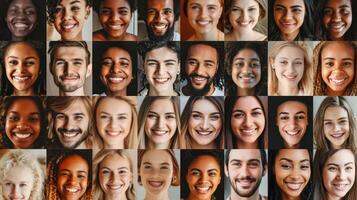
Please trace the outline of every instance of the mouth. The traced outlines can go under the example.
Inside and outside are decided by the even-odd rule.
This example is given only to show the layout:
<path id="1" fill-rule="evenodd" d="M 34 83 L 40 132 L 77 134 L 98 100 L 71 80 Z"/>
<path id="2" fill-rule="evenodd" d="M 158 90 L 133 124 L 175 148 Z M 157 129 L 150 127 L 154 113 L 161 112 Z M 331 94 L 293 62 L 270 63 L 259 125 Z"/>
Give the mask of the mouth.
<path id="1" fill-rule="evenodd" d="M 248 27 L 251 23 L 251 21 L 238 21 L 236 22 L 240 25 L 238 26 L 244 27 Z"/>
<path id="2" fill-rule="evenodd" d="M 204 136 L 208 136 L 214 131 L 207 131 L 195 130 L 195 132 L 199 135 Z"/>
<path id="3" fill-rule="evenodd" d="M 207 80 L 207 79 L 206 77 L 198 76 L 191 76 L 191 82 L 196 85 L 200 85 L 204 84 Z"/>
<path id="4" fill-rule="evenodd" d="M 75 81 L 79 79 L 79 76 L 62 76 L 59 78 L 63 81 Z"/>
<path id="5" fill-rule="evenodd" d="M 155 188 L 159 188 L 159 187 L 163 186 L 164 182 L 165 181 L 148 181 L 148 184 L 153 187 Z"/>
<path id="6" fill-rule="evenodd" d="M 154 135 L 161 136 L 165 135 L 169 133 L 169 131 L 161 130 L 151 130 L 151 131 Z"/>
<path id="7" fill-rule="evenodd" d="M 332 137 L 336 139 L 338 139 L 342 137 L 343 135 L 344 137 L 345 132 L 336 132 L 332 134 L 329 135 Z"/>
<path id="8" fill-rule="evenodd" d="M 112 24 L 108 25 L 109 28 L 113 30 L 120 30 L 124 28 L 125 26 L 125 24 Z"/>
<path id="9" fill-rule="evenodd" d="M 61 133 L 65 139 L 71 140 L 72 139 L 79 135 L 81 133 L 78 131 L 74 132 L 61 132 Z"/>
<path id="10" fill-rule="evenodd" d="M 245 75 L 239 75 L 239 79 L 243 82 L 246 83 L 250 83 L 255 81 L 255 76 L 253 75 L 247 75 L 249 76 Z"/>
<path id="11" fill-rule="evenodd" d="M 250 136 L 254 135 L 257 131 L 257 129 L 255 128 L 251 128 L 253 129 L 240 129 L 241 134 L 244 136 Z"/>
<path id="12" fill-rule="evenodd" d="M 212 23 L 212 21 L 210 20 L 196 20 L 196 23 L 200 26 L 204 27 Z"/>
<path id="13" fill-rule="evenodd" d="M 286 186 L 291 190 L 295 191 L 300 190 L 301 186 L 302 188 L 303 183 L 301 182 L 285 182 Z"/>
<path id="14" fill-rule="evenodd" d="M 62 30 L 65 32 L 70 32 L 78 26 L 78 23 L 70 24 L 72 23 L 64 23 L 60 25 Z"/>
<path id="15" fill-rule="evenodd" d="M 345 76 L 346 77 L 337 77 L 339 78 L 335 77 L 330 77 L 329 80 L 334 86 L 339 86 L 344 85 L 345 81 L 349 78 Z"/>
<path id="16" fill-rule="evenodd" d="M 121 77 L 113 77 L 111 76 L 106 79 L 111 83 L 116 84 L 117 84 L 121 82 L 127 78 Z"/>
<path id="17" fill-rule="evenodd" d="M 344 191 L 348 188 L 350 184 L 346 183 L 334 183 L 336 184 L 332 184 L 335 189 L 339 191 Z"/>
<path id="18" fill-rule="evenodd" d="M 13 136 L 16 138 L 21 140 L 22 139 L 27 139 L 31 137 L 32 137 L 32 133 L 26 132 L 13 132 Z"/>
<path id="19" fill-rule="evenodd" d="M 340 22 L 336 23 L 332 23 L 329 27 L 329 29 L 330 31 L 338 33 L 343 31 L 344 30 L 346 25 L 344 24 L 346 23 Z"/>
<path id="20" fill-rule="evenodd" d="M 30 27 L 30 25 L 25 23 L 20 22 L 17 22 L 13 23 L 13 25 L 16 29 L 24 31 L 29 29 Z"/>
<path id="21" fill-rule="evenodd" d="M 162 33 L 166 31 L 169 26 L 169 24 L 167 23 L 157 23 L 152 25 L 151 26 L 152 30 L 155 32 Z"/>
<path id="22" fill-rule="evenodd" d="M 198 185 L 194 186 L 194 187 L 197 192 L 201 194 L 205 194 L 209 193 L 212 187 L 210 186 L 203 186 Z"/>
<path id="23" fill-rule="evenodd" d="M 156 84 L 164 84 L 168 82 L 169 82 L 170 78 L 153 78 L 153 79 Z"/>
<path id="24" fill-rule="evenodd" d="M 64 188 L 66 192 L 71 193 L 76 193 L 80 191 L 80 189 L 76 187 L 66 187 Z"/>
<path id="25" fill-rule="evenodd" d="M 285 133 L 290 136 L 294 136 L 299 135 L 299 134 L 301 131 L 301 129 L 297 129 L 295 130 L 285 130 Z"/>
<path id="26" fill-rule="evenodd" d="M 297 79 L 297 75 L 291 75 L 287 74 L 289 75 L 283 75 L 283 77 L 289 81 L 295 81 Z"/>
<path id="27" fill-rule="evenodd" d="M 107 187 L 111 190 L 119 190 L 124 187 L 124 184 L 119 184 L 121 185 L 107 185 Z"/>
<path id="28" fill-rule="evenodd" d="M 256 181 L 249 179 L 240 179 L 239 181 L 239 178 L 236 182 L 236 184 L 244 188 L 249 188 L 252 184 L 252 183 Z"/>
<path id="29" fill-rule="evenodd" d="M 13 80 L 20 82 L 26 82 L 26 81 L 31 79 L 31 76 L 19 76 L 15 75 L 11 77 L 13 78 Z"/>
<path id="30" fill-rule="evenodd" d="M 122 131 L 115 131 L 109 130 L 111 131 L 107 130 L 105 131 L 106 135 L 113 137 L 115 137 L 123 133 Z"/>

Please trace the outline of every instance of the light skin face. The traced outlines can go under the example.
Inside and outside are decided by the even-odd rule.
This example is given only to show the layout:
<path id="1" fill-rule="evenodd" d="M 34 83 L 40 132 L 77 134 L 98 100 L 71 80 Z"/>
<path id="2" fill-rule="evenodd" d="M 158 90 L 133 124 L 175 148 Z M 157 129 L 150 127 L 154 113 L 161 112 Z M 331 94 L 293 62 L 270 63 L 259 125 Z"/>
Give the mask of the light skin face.
<path id="1" fill-rule="evenodd" d="M 147 19 L 146 17 L 147 26 L 150 30 L 149 31 L 153 33 L 156 36 L 164 36 L 174 25 L 174 5 L 173 0 L 148 0 L 147 5 L 148 10 L 147 11 Z"/>
<path id="2" fill-rule="evenodd" d="M 96 112 L 96 124 L 97 130 L 102 139 L 104 143 L 104 147 L 107 148 L 114 147 L 118 148 L 124 144 L 124 140 L 129 134 L 131 129 L 132 119 L 132 115 L 131 106 L 125 101 L 113 98 L 105 98 L 100 101 L 97 107 Z"/>
<path id="3" fill-rule="evenodd" d="M 167 151 L 163 150 L 148 150 L 143 156 L 139 170 L 139 175 L 141 178 L 141 182 L 144 188 L 145 188 L 146 196 L 158 197 L 159 196 L 168 196 L 168 190 L 171 184 L 172 179 L 174 171 L 172 159 L 170 155 Z"/>
<path id="4" fill-rule="evenodd" d="M 324 28 L 328 31 L 329 37 L 333 40 L 339 40 L 343 39 L 344 34 L 346 33 L 351 26 L 352 22 L 352 11 L 351 0 L 328 0 L 324 8 L 323 13 L 324 13 L 322 21 Z"/>
<path id="5" fill-rule="evenodd" d="M 242 32 L 246 32 L 253 31 L 254 26 L 255 27 L 259 20 L 260 14 L 260 9 L 259 5 L 256 1 L 246 0 L 235 0 L 232 4 L 231 10 L 229 16 L 229 22 L 232 26 L 234 31 Z"/>
<path id="6" fill-rule="evenodd" d="M 221 170 L 220 165 L 216 158 L 210 155 L 201 155 L 193 160 L 189 166 L 187 172 L 186 177 L 186 181 L 188 185 L 190 191 L 188 199 L 198 199 L 202 200 L 211 199 L 212 194 L 214 193 L 220 183 L 221 179 Z"/>
<path id="7" fill-rule="evenodd" d="M 91 75 L 91 64 L 87 65 L 86 60 L 86 53 L 84 48 L 78 47 L 59 47 L 54 53 L 54 60 L 53 65 L 51 68 L 51 72 L 54 77 L 55 84 L 61 89 L 60 93 L 66 93 L 70 94 L 82 90 L 86 79 Z"/>
<path id="8" fill-rule="evenodd" d="M 63 147 L 68 148 L 75 148 L 79 146 L 86 138 L 88 134 L 89 114 L 85 106 L 80 100 L 76 100 L 66 109 L 62 111 L 57 112 L 57 113 L 54 117 L 54 131 L 56 132 L 57 136 Z"/>
<path id="9" fill-rule="evenodd" d="M 261 79 L 261 64 L 260 59 L 258 55 L 254 50 L 250 49 L 243 49 L 238 52 L 238 54 L 233 58 L 232 67 L 232 78 L 233 82 L 237 85 L 238 88 L 247 89 L 252 89 L 258 84 Z"/>
<path id="10" fill-rule="evenodd" d="M 99 20 L 102 26 L 110 38 L 119 38 L 125 35 L 127 29 L 130 23 L 131 17 L 130 4 L 129 6 L 128 0 L 121 0 L 117 1 L 109 0 L 105 0 L 100 4 L 99 13 Z"/>
<path id="11" fill-rule="evenodd" d="M 302 50 L 296 47 L 288 46 L 283 48 L 282 48 L 278 54 L 276 56 L 273 62 L 272 66 L 275 72 L 275 76 L 277 77 L 279 84 L 279 88 L 285 88 L 283 87 L 294 88 L 298 88 L 298 85 L 303 76 L 304 72 L 304 55 Z"/>
<path id="12" fill-rule="evenodd" d="M 33 4 L 31 0 L 13 0 L 9 5 L 5 19 L 6 24 L 12 35 L 12 40 L 19 41 L 23 40 L 35 29 L 37 20 L 37 13 L 35 5 Z"/>
<path id="13" fill-rule="evenodd" d="M 342 149 L 333 154 L 330 158 L 329 157 L 323 167 L 322 174 L 323 180 L 322 180 L 324 187 L 326 193 L 327 199 L 340 199 L 346 195 L 350 190 L 355 182 L 355 175 L 356 171 L 355 164 L 356 161 L 353 154 L 350 150 L 346 149 Z"/>
<path id="14" fill-rule="evenodd" d="M 219 135 L 223 126 L 222 122 L 222 118 L 221 114 L 216 106 L 209 100 L 202 99 L 196 101 L 192 106 L 192 112 L 188 121 L 188 133 L 192 138 L 192 143 L 200 147 L 210 147 L 215 146 L 214 141 Z M 212 147 L 215 148 L 217 147 Z"/>
<path id="15" fill-rule="evenodd" d="M 100 71 L 100 78 L 102 82 L 106 87 L 106 90 L 109 90 L 108 93 L 113 95 L 117 93 L 126 95 L 126 91 L 127 87 L 130 83 L 133 78 L 132 69 L 132 61 L 129 53 L 123 49 L 115 47 L 111 47 L 105 51 L 102 57 L 102 61 Z"/>
<path id="16" fill-rule="evenodd" d="M 277 115 L 276 124 L 279 129 L 279 133 L 283 139 L 286 148 L 294 148 L 299 147 L 301 139 L 302 139 L 306 132 L 308 124 L 308 110 L 305 104 L 297 101 L 288 101 L 279 105 L 277 109 Z"/>
<path id="17" fill-rule="evenodd" d="M 281 0 L 276 0 L 274 6 L 274 18 L 275 22 L 279 29 L 282 37 L 290 38 L 290 40 L 293 40 L 298 34 L 302 25 L 303 25 L 306 10 L 304 2 L 304 0 L 293 0 L 289 1 Z"/>
<path id="18" fill-rule="evenodd" d="M 352 47 L 348 46 L 348 45 L 341 42 L 334 42 L 326 45 L 322 50 L 320 59 L 321 65 L 321 75 L 323 80 L 327 87 L 326 88 L 327 95 L 332 95 L 334 96 L 343 95 L 349 84 L 353 81 L 354 77 L 355 69 L 355 53 Z"/>
<path id="19" fill-rule="evenodd" d="M 175 81 L 177 76 L 180 72 L 180 67 L 178 58 L 177 53 L 173 51 L 167 47 L 159 47 L 161 48 L 154 49 L 146 53 L 146 56 L 144 62 L 144 69 L 147 81 L 149 82 L 150 88 L 149 90 L 153 90 L 156 93 L 165 91 L 168 92 L 173 92 L 173 85 Z"/>
<path id="20" fill-rule="evenodd" d="M 188 22 L 193 29 L 194 29 L 196 33 L 201 34 L 206 34 L 212 31 L 216 31 L 217 29 L 217 25 L 221 16 L 223 10 L 222 5 L 221 5 L 219 0 L 189 0 L 187 6 L 187 14 Z"/>
<path id="21" fill-rule="evenodd" d="M 263 109 L 258 101 L 255 97 L 251 96 L 247 96 L 245 97 L 241 97 L 236 101 L 232 112 L 231 121 L 231 125 L 232 131 L 234 135 L 238 139 L 238 143 L 249 144 L 253 144 L 258 145 L 258 140 L 259 136 L 263 133 L 265 125 L 265 118 Z"/>
<path id="22" fill-rule="evenodd" d="M 83 196 L 86 191 L 88 184 L 89 168 L 88 164 L 85 159 L 84 159 L 78 155 L 72 155 L 67 157 L 59 164 L 59 168 L 57 173 L 57 190 L 62 200 L 79 200 Z"/>
<path id="23" fill-rule="evenodd" d="M 325 111 L 323 126 L 323 132 L 325 136 L 330 143 L 333 148 L 338 149 L 342 147 L 342 146 L 346 141 L 350 135 L 349 122 L 348 115 L 347 111 L 343 108 L 338 106 L 329 106 Z"/>
<path id="24" fill-rule="evenodd" d="M 60 35 L 62 40 L 74 41 L 78 41 L 82 40 L 82 30 L 86 20 L 90 12 L 90 7 L 86 4 L 85 0 L 61 0 L 56 7 L 56 11 L 54 15 L 54 24 L 55 28 Z"/>
<path id="25" fill-rule="evenodd" d="M 281 149 L 275 159 L 274 166 L 275 177 L 277 185 L 281 190 L 281 194 L 283 199 L 287 199 L 298 198 L 307 184 L 311 176 L 311 172 L 310 159 L 308 151 L 304 149 L 293 149 L 295 150 L 287 149 Z"/>
<path id="26" fill-rule="evenodd" d="M 37 106 L 32 100 L 28 99 L 19 99 L 14 101 L 7 111 L 5 125 L 5 131 L 7 136 L 10 140 L 14 146 L 14 148 L 19 148 L 24 149 L 33 147 L 36 140 L 39 137 L 41 129 L 41 121 L 40 112 Z"/>
<path id="27" fill-rule="evenodd" d="M 258 195 L 258 189 L 263 176 L 265 175 L 266 166 L 263 166 L 260 151 L 256 149 L 240 149 L 238 150 L 231 150 L 229 157 L 228 166 L 225 166 L 225 175 L 229 178 L 232 190 L 231 191 L 231 195 L 232 199 L 235 199 L 245 197 L 252 197 L 256 192 Z"/>
<path id="28" fill-rule="evenodd" d="M 27 94 L 34 95 L 34 90 L 33 92 L 34 84 L 39 76 L 40 68 L 40 59 L 38 54 L 36 50 L 27 43 L 17 43 L 10 46 L 7 50 L 5 56 L 5 70 L 7 78 L 10 82 L 14 88 L 14 93 L 19 95 L 23 94 Z"/>
<path id="29" fill-rule="evenodd" d="M 163 148 L 169 148 L 169 144 L 170 140 L 174 135 L 177 128 L 177 121 L 173 104 L 170 99 L 157 99 L 151 104 L 149 109 L 145 120 L 144 129 L 145 133 L 149 140 L 148 142 L 149 146 Z"/>
<path id="30" fill-rule="evenodd" d="M 18 199 L 25 200 L 29 200 L 33 187 L 34 181 L 34 177 L 33 172 L 29 167 L 25 166 L 16 166 L 10 168 L 5 175 L 4 179 L 2 181 L 1 185 L 3 194 L 2 195 L 5 200 L 13 200 Z"/>
<path id="31" fill-rule="evenodd" d="M 99 166 L 98 175 L 99 182 L 100 186 L 104 193 L 107 198 L 112 197 L 113 200 L 115 198 L 120 199 L 126 199 L 126 195 L 125 192 L 127 191 L 131 184 L 133 176 L 132 172 L 130 170 L 130 165 L 128 159 L 120 156 L 121 155 L 114 153 L 116 154 L 111 154 L 105 157 Z"/>

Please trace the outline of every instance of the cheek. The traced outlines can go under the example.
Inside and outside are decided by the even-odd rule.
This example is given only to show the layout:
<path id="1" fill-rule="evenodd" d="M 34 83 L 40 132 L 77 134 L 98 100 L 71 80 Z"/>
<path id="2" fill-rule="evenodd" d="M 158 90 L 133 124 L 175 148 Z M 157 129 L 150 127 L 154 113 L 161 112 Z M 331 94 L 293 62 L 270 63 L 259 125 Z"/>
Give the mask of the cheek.
<path id="1" fill-rule="evenodd" d="M 171 120 L 173 121 L 170 121 L 167 123 L 171 130 L 171 131 L 175 131 L 177 127 L 177 124 L 175 120 Z"/>
<path id="2" fill-rule="evenodd" d="M 222 122 L 219 120 L 215 121 L 211 122 L 211 123 L 217 131 L 217 133 L 219 133 L 222 127 Z"/>
<path id="3" fill-rule="evenodd" d="M 231 119 L 231 126 L 233 131 L 236 132 L 236 131 L 234 130 L 239 129 L 243 122 L 243 120 L 237 119 L 233 117 Z"/>
<path id="4" fill-rule="evenodd" d="M 352 67 L 350 68 L 346 70 L 345 71 L 347 75 L 348 73 L 348 75 L 352 80 L 354 76 L 354 68 Z M 353 65 L 354 67 L 354 64 Z"/>
<path id="5" fill-rule="evenodd" d="M 199 123 L 199 120 L 196 120 L 192 118 L 190 118 L 188 122 L 188 129 L 192 129 L 199 125 L 200 121 Z"/>
<path id="6" fill-rule="evenodd" d="M 253 75 L 254 73 L 258 82 L 259 82 L 261 78 L 261 69 L 259 68 L 257 69 L 253 69 Z"/>
<path id="7" fill-rule="evenodd" d="M 102 24 L 106 23 L 109 19 L 109 17 L 105 15 L 99 15 L 99 20 L 101 24 Z"/>
<path id="8" fill-rule="evenodd" d="M 323 26 L 324 26 L 326 29 L 331 20 L 331 17 L 326 15 L 324 15 L 322 21 Z"/>
<path id="9" fill-rule="evenodd" d="M 149 129 L 153 128 L 155 124 L 155 120 L 148 119 L 145 121 L 144 128 L 145 132 L 148 132 L 149 130 Z"/>

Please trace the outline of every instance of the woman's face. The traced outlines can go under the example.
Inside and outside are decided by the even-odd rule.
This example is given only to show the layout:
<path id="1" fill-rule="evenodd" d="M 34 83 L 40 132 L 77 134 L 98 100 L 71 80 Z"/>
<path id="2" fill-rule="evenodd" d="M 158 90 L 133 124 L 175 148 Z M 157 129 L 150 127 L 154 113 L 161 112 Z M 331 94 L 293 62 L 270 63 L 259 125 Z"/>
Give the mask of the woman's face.
<path id="1" fill-rule="evenodd" d="M 220 183 L 221 179 L 221 168 L 219 163 L 216 158 L 210 155 L 201 155 L 194 159 L 189 166 L 187 172 L 186 177 L 186 181 L 188 185 L 190 192 L 189 197 L 192 197 L 189 199 L 210 199 Z"/>
<path id="2" fill-rule="evenodd" d="M 255 27 L 259 20 L 260 14 L 260 9 L 259 5 L 257 1 L 247 0 L 234 0 L 232 4 L 231 10 L 228 17 L 229 18 L 229 22 L 235 31 L 243 32 L 248 31 L 252 31 L 254 27 Z"/>
<path id="3" fill-rule="evenodd" d="M 100 186 L 104 193 L 106 195 L 110 197 L 123 197 L 130 186 L 132 181 L 133 174 L 130 169 L 130 164 L 128 159 L 123 157 L 116 153 L 115 154 L 111 154 L 105 157 L 99 165 L 98 176 Z"/>
<path id="4" fill-rule="evenodd" d="M 5 63 L 5 70 L 7 78 L 14 88 L 15 91 L 23 91 L 25 92 L 29 90 L 33 91 L 34 85 L 39 75 L 40 69 L 40 60 L 39 56 L 37 52 L 30 44 L 23 42 L 19 43 L 16 43 L 9 46 L 6 52 L 4 57 Z"/>
<path id="5" fill-rule="evenodd" d="M 307 129 L 308 123 L 308 109 L 305 104 L 298 101 L 288 101 L 283 103 L 278 106 L 276 116 L 277 116 L 276 123 L 279 129 L 279 132 L 284 141 L 286 147 L 294 147 L 298 146 L 301 140 L 305 134 Z"/>
<path id="6" fill-rule="evenodd" d="M 188 0 L 187 9 L 187 15 L 188 21 L 190 25 L 195 31 L 196 33 L 201 34 L 206 34 L 211 32 L 217 30 L 217 25 L 221 16 L 222 12 L 223 9 L 221 3 L 220 5 L 220 0 Z"/>
<path id="7" fill-rule="evenodd" d="M 352 22 L 352 8 L 351 1 L 353 0 L 328 0 L 325 6 L 324 6 L 322 23 L 323 23 L 324 28 L 328 31 L 329 37 L 334 40 L 337 40 L 342 38 L 351 26 Z"/>
<path id="8" fill-rule="evenodd" d="M 59 193 L 61 200 L 78 200 L 84 195 L 86 191 L 88 186 L 89 173 L 89 167 L 87 161 L 78 155 L 71 155 L 63 159 L 60 163 L 58 167 L 57 178 L 57 192 Z"/>
<path id="9" fill-rule="evenodd" d="M 10 140 L 14 146 L 14 148 L 24 149 L 33 147 L 36 140 L 39 137 L 41 129 L 41 121 L 40 112 L 35 102 L 30 99 L 18 99 L 13 102 L 8 109 L 7 114 L 6 112 L 5 131 L 7 136 Z"/>
<path id="10" fill-rule="evenodd" d="M 232 66 L 232 78 L 233 82 L 237 85 L 238 88 L 247 89 L 251 89 L 255 87 L 259 82 L 261 79 L 261 63 L 260 59 L 258 55 L 254 50 L 250 49 L 241 49 L 233 59 Z"/>
<path id="11" fill-rule="evenodd" d="M 204 146 L 209 145 L 214 143 L 214 141 L 219 135 L 223 126 L 222 121 L 222 115 L 216 106 L 210 101 L 205 99 L 201 99 L 194 102 L 192 106 L 192 111 L 188 123 L 188 131 L 191 136 L 196 144 Z"/>
<path id="12" fill-rule="evenodd" d="M 324 119 L 323 124 L 323 132 L 326 138 L 330 143 L 333 148 L 338 149 L 342 147 L 342 146 L 346 141 L 350 135 L 349 122 L 348 114 L 346 110 L 343 108 L 339 106 L 329 106 L 325 111 Z"/>
<path id="13" fill-rule="evenodd" d="M 306 9 L 305 5 L 304 0 L 294 0 L 290 1 L 282 0 L 276 0 L 273 7 L 274 11 L 273 10 L 274 18 L 275 22 L 279 29 L 281 33 L 281 34 L 288 35 L 296 35 L 300 32 L 300 27 L 303 25 L 304 19 L 306 13 Z"/>
<path id="14" fill-rule="evenodd" d="M 248 96 L 244 97 L 241 97 L 236 101 L 232 111 L 231 122 L 231 126 L 233 134 L 243 143 L 252 143 L 257 142 L 259 136 L 263 133 L 265 125 L 265 118 L 263 109 L 260 104 L 258 100 L 253 96 Z"/>
<path id="15" fill-rule="evenodd" d="M 5 174 L 5 176 L 1 184 L 3 194 L 1 195 L 3 196 L 5 200 L 16 200 L 14 199 L 29 200 L 30 198 L 31 192 L 32 192 L 35 179 L 33 173 L 33 172 L 29 167 L 25 166 L 21 165 L 23 166 L 19 166 L 11 167 Z"/>
<path id="16" fill-rule="evenodd" d="M 105 0 L 101 2 L 99 10 L 99 20 L 102 26 L 106 31 L 108 35 L 112 38 L 117 38 L 123 36 L 123 34 L 125 34 L 128 27 L 130 23 L 131 17 L 130 4 L 129 6 L 128 0 L 115 0 L 117 1 L 109 0 Z"/>
<path id="17" fill-rule="evenodd" d="M 129 134 L 131 130 L 132 118 L 132 109 L 130 105 L 126 101 L 108 97 L 101 100 L 98 105 L 96 111 L 96 122 L 97 130 L 99 134 L 103 140 L 105 145 L 103 146 L 114 146 L 118 144 L 122 144 L 124 140 Z"/>
<path id="18" fill-rule="evenodd" d="M 324 47 L 321 51 L 321 61 L 320 59 L 321 67 L 321 75 L 323 80 L 327 86 L 327 93 L 335 93 L 341 96 L 345 91 L 350 83 L 354 80 L 355 66 L 355 52 L 353 48 L 342 42 L 331 42 Z"/>
<path id="19" fill-rule="evenodd" d="M 139 175 L 141 178 L 141 182 L 147 193 L 151 195 L 151 196 L 155 196 L 159 195 L 163 193 L 167 193 L 172 181 L 173 177 L 174 169 L 172 159 L 170 154 L 165 150 L 148 150 L 142 157 L 141 163 L 139 171 Z"/>
<path id="20" fill-rule="evenodd" d="M 308 183 L 311 175 L 310 157 L 307 149 L 281 149 L 275 159 L 274 164 L 274 169 L 277 186 L 281 189 L 284 199 L 291 199 L 299 197 L 304 189 Z"/>
<path id="21" fill-rule="evenodd" d="M 85 0 L 61 0 L 56 7 L 54 25 L 57 31 L 61 36 L 63 40 L 82 40 L 82 31 L 85 21 L 88 16 L 90 12 L 90 7 L 87 5 Z"/>
<path id="22" fill-rule="evenodd" d="M 177 128 L 177 121 L 174 107 L 173 102 L 169 99 L 156 99 L 150 106 L 145 120 L 144 129 L 145 133 L 149 140 L 148 142 L 156 145 L 163 144 L 168 144 L 170 140 L 174 135 Z"/>
<path id="23" fill-rule="evenodd" d="M 8 8 L 5 20 L 10 31 L 12 35 L 13 40 L 22 40 L 26 37 L 35 29 L 37 20 L 37 13 L 36 8 L 32 1 L 33 0 L 12 0 Z"/>
<path id="24" fill-rule="evenodd" d="M 322 172 L 323 184 L 329 199 L 340 199 L 346 195 L 350 190 L 355 182 L 356 177 L 356 173 L 355 162 L 356 162 L 355 157 L 351 151 L 347 149 L 341 149 L 335 153 L 328 159 L 324 165 Z"/>
<path id="25" fill-rule="evenodd" d="M 288 87 L 298 87 L 298 85 L 303 76 L 304 72 L 304 54 L 302 50 L 296 47 L 288 46 L 280 49 L 280 51 L 276 56 L 273 62 L 272 66 L 275 72 L 275 74 L 278 80 L 279 84 L 280 87 L 285 86 L 284 85 Z"/>
<path id="26" fill-rule="evenodd" d="M 101 63 L 100 74 L 100 79 L 107 89 L 113 93 L 118 92 L 125 90 L 126 92 L 127 87 L 133 79 L 132 68 L 132 61 L 130 55 L 127 51 L 117 47 L 111 47 L 105 51 L 102 57 Z"/>

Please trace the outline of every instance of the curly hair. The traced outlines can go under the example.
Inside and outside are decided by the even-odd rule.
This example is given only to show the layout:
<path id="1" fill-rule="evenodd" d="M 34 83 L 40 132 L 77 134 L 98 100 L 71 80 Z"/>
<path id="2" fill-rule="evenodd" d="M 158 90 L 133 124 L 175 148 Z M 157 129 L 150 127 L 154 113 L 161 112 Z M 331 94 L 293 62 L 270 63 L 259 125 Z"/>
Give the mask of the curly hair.
<path id="1" fill-rule="evenodd" d="M 47 0 L 46 3 L 47 7 L 47 11 L 48 21 L 50 23 L 54 23 L 55 19 L 56 11 L 56 7 L 60 4 L 62 0 Z M 92 7 L 92 0 L 83 0 L 84 1 L 85 1 L 86 6 Z M 81 1 L 83 1 L 81 0 L 79 0 Z"/>
<path id="2" fill-rule="evenodd" d="M 148 2 L 150 0 L 143 0 L 143 2 L 138 3 L 138 10 L 140 18 L 141 18 L 146 22 L 147 22 L 147 18 Z M 173 3 L 174 21 L 176 22 L 180 17 L 180 0 L 172 0 L 173 2 Z"/>
<path id="3" fill-rule="evenodd" d="M 136 11 L 135 10 L 137 9 L 137 0 L 124 0 L 129 4 L 130 8 L 130 12 L 132 13 Z M 100 12 L 99 13 L 100 6 L 104 0 L 92 0 L 93 2 L 93 10 L 97 13 L 99 14 Z"/>

